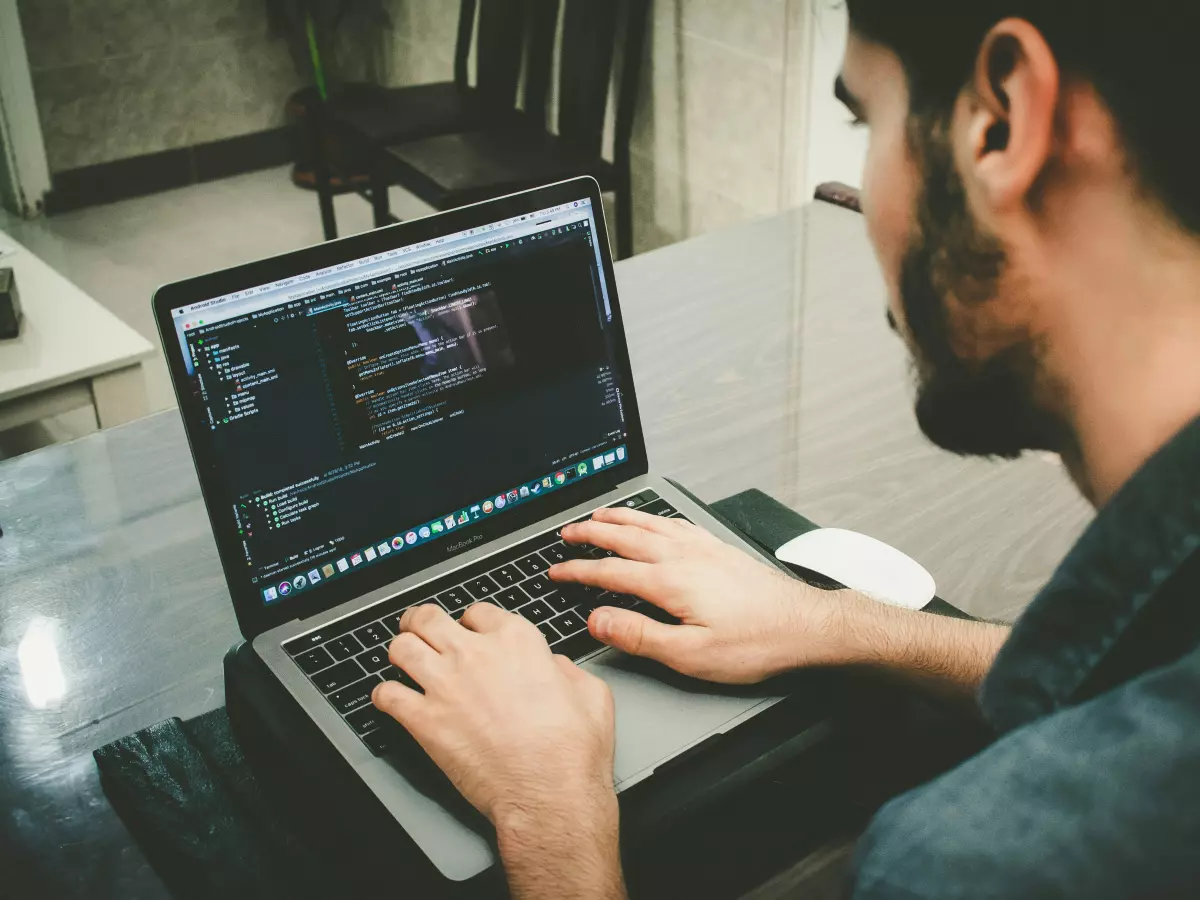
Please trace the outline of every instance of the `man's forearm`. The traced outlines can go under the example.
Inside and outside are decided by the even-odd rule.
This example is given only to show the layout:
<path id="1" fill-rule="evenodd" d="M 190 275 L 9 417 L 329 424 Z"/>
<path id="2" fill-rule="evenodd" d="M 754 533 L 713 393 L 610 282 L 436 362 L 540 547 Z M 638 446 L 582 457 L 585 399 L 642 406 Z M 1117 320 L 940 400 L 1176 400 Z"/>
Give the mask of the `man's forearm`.
<path id="1" fill-rule="evenodd" d="M 516 900 L 624 900 L 626 895 L 620 864 L 617 802 L 614 794 L 592 798 L 582 796 L 574 803 L 569 792 L 559 796 L 566 803 L 557 809 L 542 808 L 513 811 L 497 819 L 497 839 L 512 897 Z"/>
<path id="2" fill-rule="evenodd" d="M 1006 626 L 956 619 L 884 605 L 856 595 L 846 594 L 838 606 L 838 631 L 846 637 L 847 663 L 878 668 L 916 680 L 936 689 L 966 696 L 975 694 L 1011 630 Z"/>

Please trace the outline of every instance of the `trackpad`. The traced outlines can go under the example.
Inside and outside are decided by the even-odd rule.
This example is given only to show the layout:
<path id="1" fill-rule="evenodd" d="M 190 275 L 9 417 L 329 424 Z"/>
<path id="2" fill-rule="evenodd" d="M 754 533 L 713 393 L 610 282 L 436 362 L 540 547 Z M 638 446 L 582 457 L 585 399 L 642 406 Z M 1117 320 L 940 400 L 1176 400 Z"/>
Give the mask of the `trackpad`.
<path id="1" fill-rule="evenodd" d="M 583 664 L 583 668 L 604 679 L 613 691 L 616 713 L 616 754 L 614 772 L 618 788 L 627 780 L 632 783 L 650 774 L 654 768 L 713 732 L 726 730 L 740 717 L 759 706 L 763 709 L 782 698 L 761 686 L 733 687 L 715 685 L 680 675 L 662 665 L 614 651 L 609 651 Z"/>

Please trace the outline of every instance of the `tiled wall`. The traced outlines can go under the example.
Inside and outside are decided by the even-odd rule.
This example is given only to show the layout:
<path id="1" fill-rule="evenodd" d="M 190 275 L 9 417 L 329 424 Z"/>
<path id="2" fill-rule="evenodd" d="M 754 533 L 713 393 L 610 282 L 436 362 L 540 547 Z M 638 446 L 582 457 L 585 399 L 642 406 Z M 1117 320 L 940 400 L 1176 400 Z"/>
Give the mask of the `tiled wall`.
<path id="1" fill-rule="evenodd" d="M 261 131 L 283 124 L 283 103 L 301 82 L 283 41 L 268 35 L 265 0 L 18 0 L 50 168 L 54 172 Z"/>
<path id="2" fill-rule="evenodd" d="M 655 0 L 651 22 L 650 46 L 633 143 L 638 249 L 656 246 L 780 209 L 786 162 L 784 157 L 788 6 L 787 0 Z"/>

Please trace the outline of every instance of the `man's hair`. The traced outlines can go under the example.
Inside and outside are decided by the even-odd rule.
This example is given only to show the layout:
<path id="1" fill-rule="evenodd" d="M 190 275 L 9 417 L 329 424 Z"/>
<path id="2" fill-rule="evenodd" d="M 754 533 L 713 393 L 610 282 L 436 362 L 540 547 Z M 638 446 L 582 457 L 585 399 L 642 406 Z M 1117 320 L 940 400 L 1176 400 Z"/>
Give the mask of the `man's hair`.
<path id="1" fill-rule="evenodd" d="M 847 0 L 851 27 L 856 34 L 892 50 L 900 60 L 909 81 L 911 115 L 925 117 L 949 114 L 956 99 L 972 76 L 979 48 L 989 30 L 1005 18 L 1021 18 L 1037 28 L 1050 46 L 1064 75 L 1091 83 L 1114 116 L 1131 163 L 1143 186 L 1188 230 L 1200 234 L 1200 49 L 1200 3 L 1195 0 L 886 0 Z"/>

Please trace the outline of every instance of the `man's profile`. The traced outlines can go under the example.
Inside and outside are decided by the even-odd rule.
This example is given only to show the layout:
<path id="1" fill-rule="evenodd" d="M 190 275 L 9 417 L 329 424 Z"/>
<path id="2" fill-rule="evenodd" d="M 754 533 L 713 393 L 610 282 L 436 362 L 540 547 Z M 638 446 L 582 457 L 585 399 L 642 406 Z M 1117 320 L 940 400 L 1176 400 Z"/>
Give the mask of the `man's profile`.
<path id="1" fill-rule="evenodd" d="M 615 550 L 616 558 L 560 563 L 550 576 L 641 596 L 681 621 L 667 625 L 628 610 L 597 608 L 588 620 L 591 633 L 610 645 L 709 681 L 750 684 L 789 670 L 818 665 L 867 665 L 931 686 L 949 703 L 974 708 L 991 729 L 991 745 L 946 774 L 891 802 L 876 816 L 859 847 L 851 890 L 855 897 L 1143 897 L 1192 895 L 1200 877 L 1200 551 L 1200 176 L 1191 96 L 1200 79 L 1200 6 L 1175 0 L 1152 0 L 1133 6 L 1113 0 L 848 0 L 851 32 L 837 94 L 871 135 L 861 194 L 867 226 L 888 286 L 889 317 L 913 356 L 918 424 L 931 441 L 953 453 L 1011 458 L 1031 449 L 1058 453 L 1078 488 L 1099 509 L 1096 519 L 1013 629 L 884 607 L 849 592 L 823 594 L 780 575 L 689 524 L 611 508 L 563 531 L 565 539 Z M 547 650 L 536 628 L 494 606 L 479 603 L 457 623 L 434 606 L 407 611 L 389 655 L 425 692 L 387 681 L 375 690 L 374 702 L 401 722 L 473 804 L 493 822 L 514 897 L 624 897 L 612 779 L 613 709 L 605 684 Z"/>

